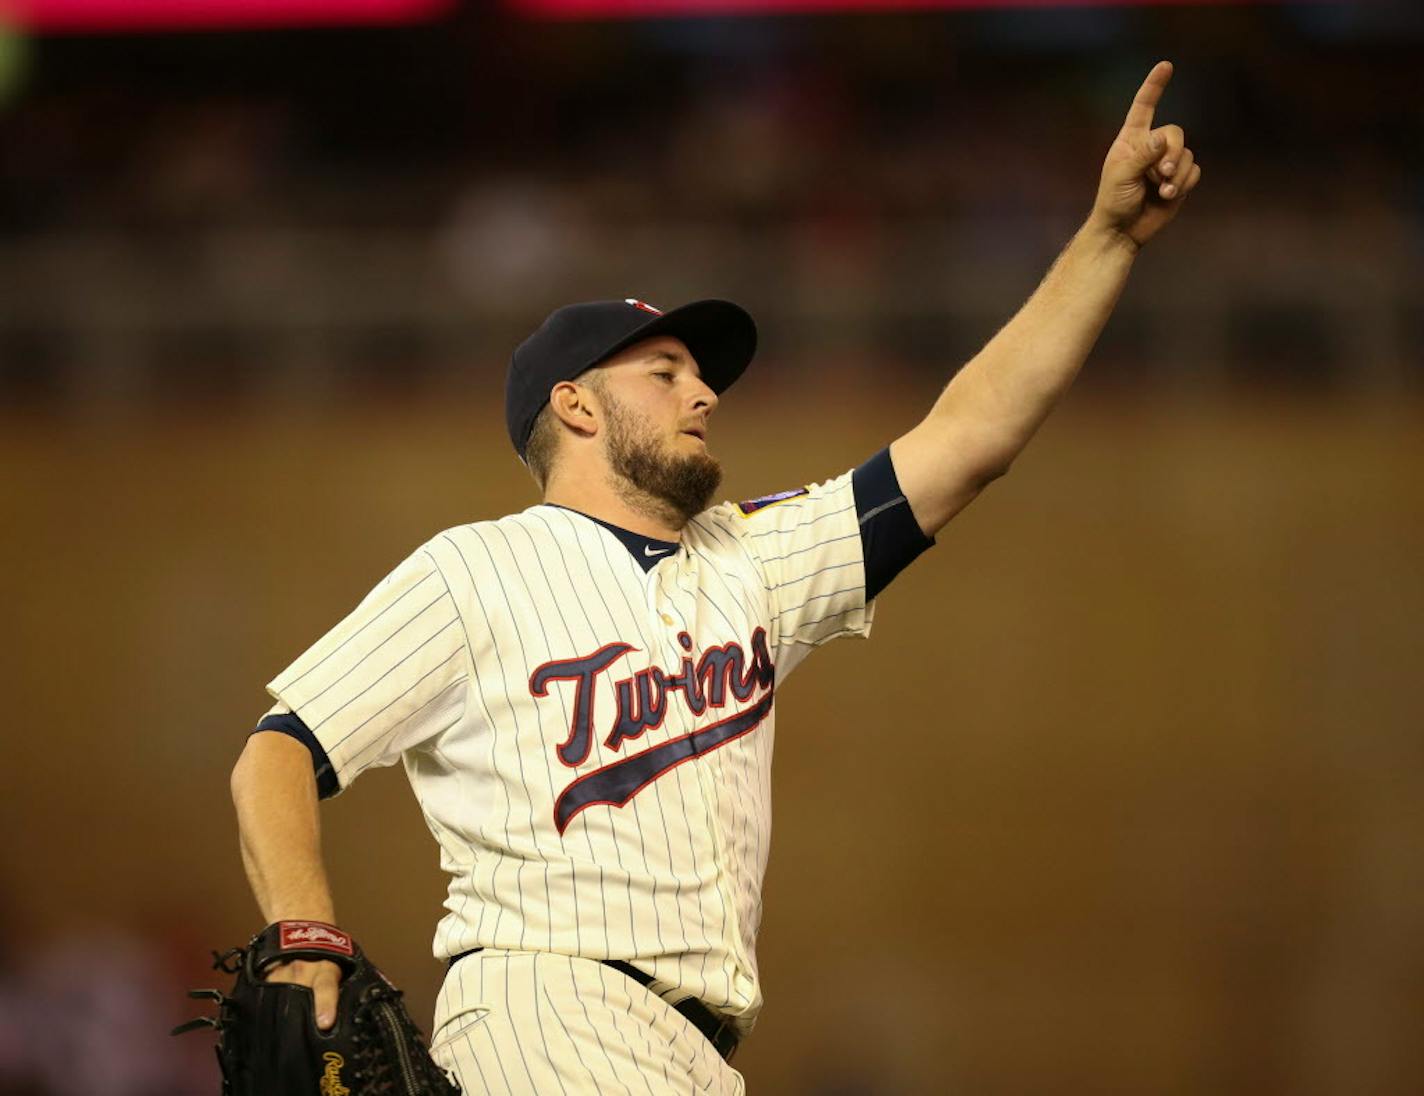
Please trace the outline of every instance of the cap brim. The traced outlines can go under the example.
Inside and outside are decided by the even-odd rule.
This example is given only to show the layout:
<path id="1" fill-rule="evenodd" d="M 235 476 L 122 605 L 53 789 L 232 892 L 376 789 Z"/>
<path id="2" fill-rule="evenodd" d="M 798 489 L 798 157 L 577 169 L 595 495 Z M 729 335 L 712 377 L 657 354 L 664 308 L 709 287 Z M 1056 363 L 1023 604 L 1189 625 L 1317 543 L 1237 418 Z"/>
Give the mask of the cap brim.
<path id="1" fill-rule="evenodd" d="M 757 329 L 750 315 L 739 306 L 726 300 L 708 299 L 694 302 L 656 316 L 608 349 L 600 358 L 602 362 L 640 341 L 659 335 L 675 336 L 685 344 L 698 365 L 701 377 L 716 393 L 721 394 L 740 377 L 752 360 L 757 346 Z"/>

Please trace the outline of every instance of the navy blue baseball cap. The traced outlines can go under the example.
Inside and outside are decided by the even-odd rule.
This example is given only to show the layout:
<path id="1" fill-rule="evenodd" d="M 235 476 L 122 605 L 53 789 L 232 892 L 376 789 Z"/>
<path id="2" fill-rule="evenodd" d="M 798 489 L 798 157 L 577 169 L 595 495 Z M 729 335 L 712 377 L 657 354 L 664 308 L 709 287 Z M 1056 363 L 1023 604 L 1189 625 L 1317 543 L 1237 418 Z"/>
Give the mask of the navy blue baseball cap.
<path id="1" fill-rule="evenodd" d="M 506 386 L 506 416 L 508 433 L 517 453 L 523 459 L 535 419 L 547 403 L 554 384 L 573 379 L 638 341 L 662 334 L 680 339 L 695 359 L 704 382 L 720 395 L 743 373 L 756 351 L 757 333 L 754 321 L 742 307 L 724 300 L 704 299 L 664 312 L 644 302 L 630 298 L 620 301 L 596 301 L 569 305 L 554 311 L 515 351 L 510 361 Z"/>

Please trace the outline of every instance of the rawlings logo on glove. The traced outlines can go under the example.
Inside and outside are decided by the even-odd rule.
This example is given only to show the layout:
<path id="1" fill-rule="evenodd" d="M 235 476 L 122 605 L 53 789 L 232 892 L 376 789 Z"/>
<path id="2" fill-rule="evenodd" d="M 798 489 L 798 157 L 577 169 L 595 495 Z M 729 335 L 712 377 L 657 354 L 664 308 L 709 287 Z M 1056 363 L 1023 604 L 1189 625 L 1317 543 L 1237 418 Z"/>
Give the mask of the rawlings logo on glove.
<path id="1" fill-rule="evenodd" d="M 216 990 L 190 991 L 190 997 L 215 1001 L 220 1008 L 217 1017 L 199 1017 L 172 1030 L 174 1035 L 208 1026 L 218 1033 L 217 1054 L 223 1078 L 222 1096 L 387 1096 L 460 1096 L 460 1089 L 430 1057 L 422 1036 L 400 1000 L 402 995 L 364 955 L 349 935 L 334 926 L 306 920 L 270 924 L 246 946 L 215 954 L 214 968 L 237 977 L 229 994 Z M 265 981 L 269 967 L 296 960 L 335 962 L 342 971 L 335 1022 L 328 1032 L 317 1029 L 313 991 L 306 986 Z"/>
<path id="2" fill-rule="evenodd" d="M 334 1052 L 328 1051 L 323 1056 L 325 1067 L 319 1086 L 320 1096 L 350 1096 L 351 1090 L 342 1084 L 340 1071 L 345 1062 L 341 1055 Z"/>
<path id="3" fill-rule="evenodd" d="M 351 937 L 342 931 L 324 923 L 309 921 L 284 921 L 277 923 L 280 931 L 280 948 L 284 951 L 298 947 L 319 948 L 350 956 L 354 954 L 355 945 Z"/>

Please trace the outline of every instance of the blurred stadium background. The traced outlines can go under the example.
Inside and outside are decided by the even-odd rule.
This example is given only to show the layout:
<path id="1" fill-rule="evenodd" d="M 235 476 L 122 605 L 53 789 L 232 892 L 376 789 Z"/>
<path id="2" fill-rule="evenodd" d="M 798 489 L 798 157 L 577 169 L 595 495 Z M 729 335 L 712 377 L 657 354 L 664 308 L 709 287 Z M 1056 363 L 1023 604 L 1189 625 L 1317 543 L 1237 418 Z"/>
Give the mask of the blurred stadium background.
<path id="1" fill-rule="evenodd" d="M 5 633 L 0 882 L 0 1094 L 170 1096 L 217 1091 L 208 1045 L 162 1034 L 190 1013 L 180 989 L 210 983 L 204 951 L 247 938 L 259 919 L 241 873 L 225 779 L 272 677 L 413 545 L 443 527 L 528 506 L 535 494 L 504 440 L 501 385 L 507 352 L 550 308 L 574 298 L 732 296 L 759 317 L 765 350 L 717 415 L 728 495 L 741 498 L 843 472 L 913 423 L 954 369 L 1018 306 L 1089 206 L 1101 157 L 1140 78 L 1159 56 L 1178 64 L 1162 116 L 1185 125 L 1206 177 L 1182 218 L 1148 251 L 1080 384 L 1026 455 L 884 596 L 872 642 L 832 646 L 782 693 L 776 835 L 761 952 L 768 1008 L 738 1061 L 754 1093 L 1414 1094 L 1424 1090 L 1424 765 L 1419 668 L 1424 648 L 1424 20 L 1416 4 L 1113 6 L 637 0 L 348 0 L 10 0 L 0 3 L 0 435 Z M 443 891 L 435 853 L 400 774 L 365 780 L 324 810 L 339 913 L 428 1016 L 440 973 L 427 948 Z"/>

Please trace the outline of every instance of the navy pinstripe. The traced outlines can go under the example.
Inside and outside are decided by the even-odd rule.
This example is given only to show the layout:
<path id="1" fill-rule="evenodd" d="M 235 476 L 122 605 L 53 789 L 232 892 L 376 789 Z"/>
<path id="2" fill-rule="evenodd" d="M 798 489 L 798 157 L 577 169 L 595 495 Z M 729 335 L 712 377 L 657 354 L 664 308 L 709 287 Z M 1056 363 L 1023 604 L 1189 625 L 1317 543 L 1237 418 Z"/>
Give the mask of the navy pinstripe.
<path id="1" fill-rule="evenodd" d="M 306 732 L 344 790 L 363 769 L 402 760 L 452 879 L 434 945 L 438 957 L 468 954 L 451 968 L 438 1003 L 434 1050 L 471 1092 L 743 1092 L 741 1077 L 670 1003 L 693 997 L 747 1031 L 762 1004 L 755 949 L 768 847 L 774 690 L 813 647 L 837 635 L 869 632 L 867 536 L 905 513 L 881 469 L 874 498 L 861 499 L 851 473 L 769 505 L 716 507 L 691 520 L 678 544 L 645 540 L 575 511 L 550 505 L 445 531 L 411 556 L 342 623 L 268 686 L 292 717 L 277 728 Z M 647 987 L 596 960 L 625 959 L 653 978 Z M 556 803 L 577 806 L 560 824 Z"/>

